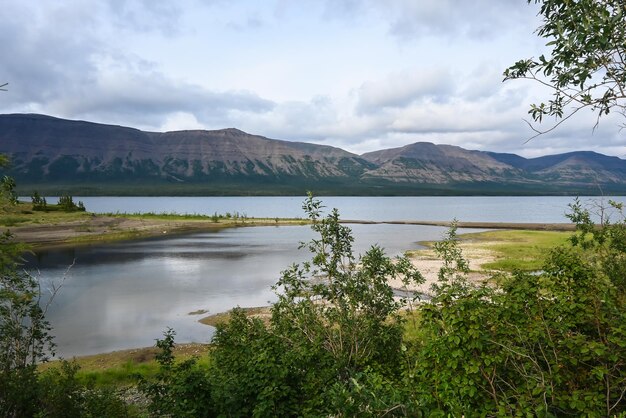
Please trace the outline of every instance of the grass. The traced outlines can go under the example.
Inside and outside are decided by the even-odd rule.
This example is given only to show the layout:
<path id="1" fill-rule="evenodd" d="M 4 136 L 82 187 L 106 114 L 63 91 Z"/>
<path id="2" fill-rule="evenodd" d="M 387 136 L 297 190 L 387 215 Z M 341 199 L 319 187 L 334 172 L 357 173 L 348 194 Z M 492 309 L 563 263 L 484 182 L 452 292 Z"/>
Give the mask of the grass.
<path id="1" fill-rule="evenodd" d="M 24 202 L 20 202 L 16 205 L 6 205 L 0 208 L 0 225 L 5 226 L 27 225 L 32 224 L 36 225 L 41 224 L 55 224 L 80 220 L 89 220 L 93 215 L 86 212 L 65 212 L 57 210 L 45 211 L 33 211 L 31 203 Z M 48 205 L 52 207 L 55 205 Z"/>
<path id="2" fill-rule="evenodd" d="M 482 265 L 483 268 L 488 270 L 511 271 L 515 270 L 530 271 L 541 270 L 545 257 L 552 248 L 563 245 L 568 245 L 568 239 L 572 232 L 540 231 L 514 230 L 500 230 L 498 231 L 489 231 L 478 233 L 465 234 L 461 236 L 462 243 L 466 243 L 483 248 L 492 252 L 496 260 Z"/>
<path id="3" fill-rule="evenodd" d="M 77 377 L 81 383 L 94 385 L 96 387 L 116 387 L 136 385 L 138 376 L 149 378 L 155 376 L 159 368 L 154 356 L 159 351 L 153 347 L 118 351 L 109 353 L 86 356 L 73 359 L 80 367 Z M 176 344 L 174 352 L 177 361 L 182 361 L 196 357 L 200 365 L 208 365 L 209 361 L 207 354 L 209 348 L 208 344 Z M 38 365 L 41 372 L 59 366 L 58 360 Z"/>

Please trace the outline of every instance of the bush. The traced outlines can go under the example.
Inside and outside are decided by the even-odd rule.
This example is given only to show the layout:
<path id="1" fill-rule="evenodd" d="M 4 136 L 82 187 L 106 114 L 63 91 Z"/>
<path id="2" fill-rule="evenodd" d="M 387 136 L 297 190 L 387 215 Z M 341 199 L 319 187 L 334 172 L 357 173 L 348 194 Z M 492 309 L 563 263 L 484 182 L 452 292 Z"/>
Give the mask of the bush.
<path id="1" fill-rule="evenodd" d="M 175 332 L 169 328 L 164 334 L 164 339 L 157 341 L 156 346 L 161 349 L 157 357 L 160 368 L 154 380 L 147 380 L 140 377 L 139 388 L 150 400 L 150 411 L 156 416 L 189 417 L 205 417 L 214 416 L 211 400 L 211 389 L 206 369 L 198 365 L 196 360 L 192 359 L 181 362 L 175 363 L 173 353 Z"/>
<path id="2" fill-rule="evenodd" d="M 40 211 L 46 211 L 47 209 L 47 202 L 45 198 L 45 197 L 40 196 L 40 194 L 36 191 L 34 191 L 32 196 L 31 197 L 32 204 L 33 210 Z"/>
<path id="3" fill-rule="evenodd" d="M 482 286 L 443 287 L 431 303 L 424 306 L 421 312 L 422 340 L 414 352 L 416 366 L 413 383 L 416 392 L 430 411 L 459 415 L 471 412 L 479 415 L 590 416 L 612 416 L 625 413 L 626 360 L 626 296 L 623 283 L 624 251 L 626 226 L 623 221 L 598 227 L 590 221 L 590 216 L 575 202 L 571 218 L 578 223 L 578 233 L 572 237 L 573 247 L 555 248 L 549 255 L 540 274 L 532 275 L 518 272 L 509 277 L 500 278 L 498 287 Z"/>
<path id="4" fill-rule="evenodd" d="M 54 346 L 50 325 L 45 318 L 46 307 L 40 305 L 41 294 L 38 281 L 20 267 L 20 256 L 27 248 L 12 241 L 11 233 L 0 235 L 0 417 L 32 417 L 36 416 L 55 417 L 124 417 L 131 416 L 126 405 L 111 392 L 91 390 L 80 385 L 75 376 L 79 366 L 72 363 L 62 362 L 60 369 L 52 369 L 41 376 L 37 369 L 37 364 L 48 359 L 49 353 L 53 353 Z"/>
<path id="5" fill-rule="evenodd" d="M 72 362 L 62 361 L 59 367 L 49 369 L 41 375 L 39 380 L 40 400 L 40 415 L 47 417 L 71 418 L 88 417 L 131 417 L 136 416 L 122 400 L 112 390 L 89 388 L 81 385 L 76 376 L 80 366 Z"/>
<path id="6" fill-rule="evenodd" d="M 233 310 L 229 323 L 218 327 L 214 340 L 212 377 L 215 404 L 218 411 L 239 416 L 285 416 L 318 413 L 336 414 L 342 412 L 341 406 L 335 402 L 341 392 L 338 388 L 351 386 L 354 379 L 367 371 L 385 379 L 397 376 L 401 367 L 403 322 L 399 310 L 404 301 L 396 300 L 388 281 L 393 278 L 402 279 L 406 285 L 424 280 L 405 257 L 390 260 L 379 247 L 373 247 L 358 260 L 352 253 L 353 238 L 350 229 L 340 224 L 337 210 L 321 218 L 321 203 L 310 196 L 303 206 L 320 238 L 303 245 L 313 253 L 312 261 L 299 265 L 295 265 L 285 271 L 275 287 L 279 301 L 273 305 L 271 321 L 267 326 L 259 320 L 246 318 L 242 310 Z"/>
<path id="7" fill-rule="evenodd" d="M 67 195 L 63 195 L 59 197 L 58 207 L 59 206 L 61 210 L 67 212 L 83 211 L 87 210 L 81 200 L 76 205 L 74 202 L 72 196 Z"/>

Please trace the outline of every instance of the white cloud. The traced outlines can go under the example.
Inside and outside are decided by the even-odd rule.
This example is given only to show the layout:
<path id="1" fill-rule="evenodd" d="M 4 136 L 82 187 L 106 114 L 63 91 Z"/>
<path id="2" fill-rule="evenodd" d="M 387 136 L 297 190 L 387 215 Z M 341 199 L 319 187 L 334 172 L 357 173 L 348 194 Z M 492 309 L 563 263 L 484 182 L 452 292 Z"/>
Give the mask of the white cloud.
<path id="1" fill-rule="evenodd" d="M 364 113 L 377 112 L 384 108 L 399 108 L 404 107 L 416 101 L 446 101 L 455 90 L 455 81 L 449 72 L 444 69 L 431 69 L 426 71 L 412 70 L 407 70 L 389 75 L 386 79 L 380 81 L 366 82 L 361 86 L 358 93 L 359 99 L 357 110 Z"/>
<path id="2" fill-rule="evenodd" d="M 165 132 L 170 131 L 186 130 L 205 129 L 205 125 L 201 124 L 196 118 L 193 114 L 186 112 L 175 112 L 165 116 L 165 120 L 163 124 L 159 127 L 159 131 Z"/>

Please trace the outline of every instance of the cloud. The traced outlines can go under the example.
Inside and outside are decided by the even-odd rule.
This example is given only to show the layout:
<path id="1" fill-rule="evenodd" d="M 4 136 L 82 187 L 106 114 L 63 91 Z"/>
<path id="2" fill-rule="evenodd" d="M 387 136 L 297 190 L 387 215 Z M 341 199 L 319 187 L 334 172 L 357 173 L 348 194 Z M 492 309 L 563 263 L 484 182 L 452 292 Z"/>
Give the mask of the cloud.
<path id="1" fill-rule="evenodd" d="M 367 82 L 362 85 L 358 92 L 359 101 L 357 105 L 357 110 L 362 113 L 374 112 L 379 111 L 383 108 L 395 108 L 404 107 L 416 101 L 444 101 L 455 91 L 455 81 L 448 71 L 439 69 L 434 69 L 425 71 L 406 71 L 395 73 L 380 81 Z"/>
<path id="2" fill-rule="evenodd" d="M 387 23 L 389 33 L 396 38 L 407 41 L 426 36 L 445 37 L 451 39 L 461 37 L 469 37 L 479 39 L 484 39 L 496 35 L 508 26 L 511 22 L 532 19 L 536 12 L 524 2 L 516 0 L 476 0 L 469 2 L 450 0 L 388 0 L 383 2 L 376 0 L 357 1 L 353 0 L 327 0 L 324 15 L 331 18 L 352 19 L 360 18 L 367 14 L 384 19 Z"/>
<path id="3" fill-rule="evenodd" d="M 244 91 L 226 91 L 220 92 L 210 91 L 192 84 L 176 82 L 157 73 L 149 74 L 108 73 L 100 74 L 96 82 L 79 91 L 74 91 L 69 95 L 62 95 L 48 102 L 48 108 L 57 114 L 73 117 L 99 119 L 105 118 L 108 123 L 132 123 L 137 127 L 161 126 L 163 120 L 174 114 L 181 112 L 193 114 L 197 120 L 209 126 L 221 126 L 222 121 L 228 118 L 228 113 L 233 111 L 250 112 L 266 112 L 274 108 L 274 103 L 259 97 L 253 93 Z"/>
<path id="4" fill-rule="evenodd" d="M 106 6 L 106 11 L 103 11 L 103 15 L 110 17 L 113 24 L 117 29 L 129 30 L 133 32 L 158 32 L 162 35 L 167 36 L 175 36 L 181 33 L 181 29 L 180 20 L 183 15 L 184 10 L 193 7 L 194 3 L 187 0 L 178 0 L 174 2 L 167 0 L 107 0 L 101 3 Z"/>
<path id="5" fill-rule="evenodd" d="M 248 91 L 225 89 L 221 91 L 211 90 L 199 85 L 169 77 L 159 71 L 157 64 L 123 51 L 111 49 L 92 28 L 98 24 L 93 15 L 93 9 L 80 2 L 67 2 L 57 6 L 45 2 L 42 8 L 30 7 L 24 3 L 10 2 L 3 12 L 11 16 L 0 28 L 0 55 L 11 58 L 0 61 L 0 73 L 9 83 L 9 90 L 2 98 L 4 111 L 49 113 L 60 117 L 89 119 L 99 122 L 125 124 L 133 124 L 137 127 L 153 127 L 162 125 L 163 121 L 181 112 L 193 114 L 201 122 L 211 126 L 220 126 L 230 111 L 265 112 L 273 107 L 274 103 Z M 125 2 L 112 0 L 107 5 L 116 11 L 118 17 L 139 31 L 162 27 L 160 22 L 171 12 L 176 18 L 176 12 L 169 9 L 166 2 L 138 1 Z M 142 12 L 146 14 L 140 23 L 134 22 Z"/>
<path id="6" fill-rule="evenodd" d="M 181 130 L 181 126 L 182 127 L 187 130 L 203 129 L 206 127 L 199 122 L 193 114 L 186 112 L 176 112 L 167 115 L 163 123 L 160 127 L 159 131 L 164 132 Z"/>

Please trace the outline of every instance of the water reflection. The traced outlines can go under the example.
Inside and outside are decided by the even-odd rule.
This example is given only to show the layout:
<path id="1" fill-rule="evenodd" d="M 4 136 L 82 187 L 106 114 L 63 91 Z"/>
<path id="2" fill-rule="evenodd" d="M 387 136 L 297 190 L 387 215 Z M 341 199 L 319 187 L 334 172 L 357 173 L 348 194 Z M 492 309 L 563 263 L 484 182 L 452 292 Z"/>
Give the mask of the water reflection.
<path id="1" fill-rule="evenodd" d="M 40 252 L 29 258 L 28 268 L 40 271 L 43 286 L 58 283 L 69 265 L 74 263 L 49 311 L 49 318 L 54 328 L 59 353 L 64 356 L 79 355 L 152 345 L 168 325 L 176 330 L 178 342 L 208 342 L 213 329 L 196 322 L 200 317 L 188 314 L 199 309 L 214 313 L 225 311 L 235 306 L 261 306 L 275 300 L 271 287 L 279 278 L 280 272 L 292 264 L 310 258 L 306 250 L 298 250 L 299 243 L 313 238 L 309 227 L 305 226 L 229 228 L 228 229 L 100 246 Z M 377 242 L 391 254 L 398 254 L 405 250 L 419 248 L 417 241 L 439 239 L 446 229 L 438 227 L 403 225 L 354 225 L 355 251 L 361 253 Z"/>

